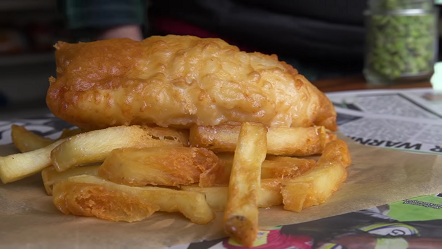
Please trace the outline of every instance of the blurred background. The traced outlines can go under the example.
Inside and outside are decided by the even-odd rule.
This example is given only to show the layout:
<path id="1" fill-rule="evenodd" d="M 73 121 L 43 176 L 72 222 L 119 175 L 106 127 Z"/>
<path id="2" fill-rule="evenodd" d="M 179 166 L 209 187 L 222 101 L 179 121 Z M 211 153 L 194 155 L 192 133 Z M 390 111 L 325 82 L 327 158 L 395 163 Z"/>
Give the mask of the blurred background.
<path id="1" fill-rule="evenodd" d="M 44 98 L 48 85 L 48 76 L 54 75 L 55 69 L 53 50 L 53 43 L 59 39 L 64 40 L 68 35 L 59 13 L 56 10 L 56 0 L 0 0 L 0 112 L 8 110 L 11 108 L 18 108 L 44 105 Z"/>
<path id="2" fill-rule="evenodd" d="M 197 35 L 204 37 L 220 37 L 246 51 L 259 51 L 265 53 L 274 53 L 295 67 L 311 81 L 349 75 L 362 74 L 365 34 L 363 12 L 366 7 L 366 0 L 353 0 L 343 1 L 338 5 L 333 1 L 313 0 L 302 8 L 296 8 L 281 0 L 272 1 L 254 0 L 200 1 L 196 0 L 182 1 L 171 0 L 153 1 L 142 2 L 143 13 L 146 17 L 141 24 L 144 37 L 157 34 L 163 35 L 168 33 Z M 59 41 L 77 42 L 94 40 L 100 28 L 73 28 L 66 16 L 65 1 L 49 0 L 0 0 L 0 114 L 25 108 L 44 107 L 49 76 L 55 76 L 55 64 L 53 44 Z M 103 7 L 109 2 L 102 0 Z M 141 0 L 130 0 L 129 2 L 138 2 Z"/>

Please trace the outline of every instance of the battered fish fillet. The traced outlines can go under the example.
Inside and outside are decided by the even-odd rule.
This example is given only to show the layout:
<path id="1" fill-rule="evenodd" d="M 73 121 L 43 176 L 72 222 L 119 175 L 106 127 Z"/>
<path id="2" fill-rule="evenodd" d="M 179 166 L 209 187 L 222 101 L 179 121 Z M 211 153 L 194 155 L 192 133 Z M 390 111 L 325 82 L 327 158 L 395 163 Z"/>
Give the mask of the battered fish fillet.
<path id="1" fill-rule="evenodd" d="M 140 124 L 179 127 L 188 127 L 193 124 L 208 126 L 222 124 L 235 124 L 246 121 L 262 123 L 269 126 L 295 127 L 324 126 L 332 131 L 336 130 L 336 113 L 331 103 L 326 96 L 288 64 L 279 61 L 275 55 L 241 52 L 238 48 L 218 39 L 202 39 L 197 37 L 168 35 L 151 37 L 140 42 L 127 39 L 115 39 L 85 43 L 71 44 L 59 41 L 55 46 L 56 50 L 57 78 L 50 77 L 50 86 L 47 93 L 47 104 L 54 115 L 84 129 L 95 129 L 121 125 Z"/>

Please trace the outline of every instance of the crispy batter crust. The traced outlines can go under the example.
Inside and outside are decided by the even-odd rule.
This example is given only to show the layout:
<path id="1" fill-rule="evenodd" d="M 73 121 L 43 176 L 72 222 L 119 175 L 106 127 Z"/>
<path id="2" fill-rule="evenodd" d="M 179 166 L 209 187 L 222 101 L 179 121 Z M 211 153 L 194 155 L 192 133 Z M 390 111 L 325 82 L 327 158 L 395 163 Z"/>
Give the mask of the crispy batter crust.
<path id="1" fill-rule="evenodd" d="M 278 61 L 277 57 L 256 53 L 243 52 L 219 39 L 205 39 L 189 36 L 177 36 L 151 37 L 140 42 L 127 39 L 116 39 L 86 43 L 71 44 L 63 42 L 56 43 L 57 78 L 50 77 L 50 86 L 47 93 L 47 104 L 55 115 L 82 128 L 93 129 L 119 125 L 141 124 L 165 126 L 188 127 L 192 124 L 203 125 L 216 125 L 225 123 L 260 122 L 269 126 L 306 127 L 313 125 L 322 125 L 331 130 L 336 130 L 336 114 L 332 105 L 326 96 L 288 64 Z"/>

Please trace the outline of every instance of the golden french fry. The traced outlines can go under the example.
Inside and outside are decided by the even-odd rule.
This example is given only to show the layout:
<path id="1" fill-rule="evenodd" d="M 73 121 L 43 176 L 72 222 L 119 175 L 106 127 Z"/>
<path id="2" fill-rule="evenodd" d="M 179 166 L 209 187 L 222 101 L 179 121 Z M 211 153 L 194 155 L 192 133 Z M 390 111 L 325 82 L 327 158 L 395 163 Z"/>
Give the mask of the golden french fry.
<path id="1" fill-rule="evenodd" d="M 55 142 L 55 140 L 35 134 L 34 132 L 28 130 L 23 126 L 16 125 L 12 125 L 11 128 L 11 135 L 12 141 L 16 148 L 21 152 L 26 152 L 31 151 L 45 147 Z"/>
<path id="2" fill-rule="evenodd" d="M 251 247 L 256 239 L 258 230 L 258 191 L 260 188 L 260 179 L 261 165 L 266 156 L 267 146 L 267 129 L 264 125 L 260 124 L 246 122 L 241 125 L 238 141 L 235 152 L 229 183 L 228 198 L 224 214 L 223 224 L 225 231 L 244 246 Z"/>
<path id="3" fill-rule="evenodd" d="M 227 185 L 207 187 L 201 187 L 196 184 L 191 184 L 193 185 L 184 185 L 180 186 L 180 189 L 187 191 L 191 191 L 204 193 L 206 200 L 208 204 L 212 209 L 212 210 L 217 212 L 224 211 L 227 202 L 228 194 L 228 187 Z"/>
<path id="4" fill-rule="evenodd" d="M 13 142 L 17 149 L 21 152 L 26 152 L 31 151 L 45 147 L 51 144 L 57 140 L 63 139 L 80 133 L 82 131 L 79 129 L 63 129 L 62 133 L 58 139 L 53 139 L 45 137 L 38 135 L 33 132 L 28 130 L 23 126 L 15 125 L 11 125 L 11 137 Z"/>
<path id="5" fill-rule="evenodd" d="M 228 187 L 227 185 L 207 187 L 201 187 L 196 184 L 191 184 L 193 185 L 184 185 L 180 186 L 181 189 L 187 191 L 191 191 L 204 193 L 206 200 L 208 204 L 212 209 L 213 210 L 217 212 L 224 211 L 227 202 L 228 194 Z"/>
<path id="6" fill-rule="evenodd" d="M 52 195 L 53 186 L 55 183 L 63 181 L 72 176 L 83 175 L 91 175 L 96 176 L 98 173 L 99 164 L 96 165 L 86 166 L 71 168 L 65 171 L 61 172 L 56 171 L 54 167 L 52 166 L 44 168 L 41 173 L 42 174 L 42 178 L 45 189 L 48 195 Z"/>
<path id="7" fill-rule="evenodd" d="M 216 182 L 216 184 L 221 184 L 221 185 L 225 184 L 227 185 L 229 183 L 231 171 L 232 166 L 233 162 L 234 153 L 218 153 L 216 154 L 221 161 L 223 165 L 224 168 L 217 177 Z"/>
<path id="8" fill-rule="evenodd" d="M 318 161 L 318 163 L 324 164 L 329 163 L 337 163 L 341 164 L 345 167 L 347 167 L 351 165 L 351 157 L 347 144 L 342 140 L 337 140 L 325 150 L 321 156 Z"/>
<path id="9" fill-rule="evenodd" d="M 83 132 L 82 129 L 76 128 L 72 129 L 63 129 L 61 134 L 59 138 L 57 139 L 62 139 L 74 136 L 75 135 L 79 134 Z"/>
<path id="10" fill-rule="evenodd" d="M 94 216 L 103 219 L 113 221 L 123 221 L 130 222 L 143 220 L 159 210 L 159 206 L 150 202 L 147 200 L 129 192 L 97 184 L 63 181 L 55 184 L 53 191 L 53 201 L 56 207 L 64 214 L 71 214 L 82 216 Z"/>
<path id="11" fill-rule="evenodd" d="M 346 165 L 347 167 L 350 160 L 347 146 L 343 140 L 337 140 L 329 143 L 326 147 L 324 153 L 320 158 L 316 166 L 311 169 L 304 174 L 294 179 L 283 181 L 281 188 L 281 193 L 283 197 L 284 209 L 298 212 L 308 207 L 324 203 L 338 188 L 345 180 L 347 176 Z"/>
<path id="12" fill-rule="evenodd" d="M 261 166 L 261 179 L 274 178 L 287 179 L 291 179 L 296 177 L 304 173 L 315 165 L 316 165 L 316 161 L 312 159 L 300 158 L 289 157 L 281 156 L 268 156 L 266 160 L 264 160 Z M 224 170 L 223 174 L 218 177 L 217 183 L 227 183 L 230 175 L 232 165 L 233 161 L 233 153 L 219 153 L 218 156 L 224 164 Z"/>
<path id="13" fill-rule="evenodd" d="M 153 147 L 151 148 L 127 148 L 115 149 L 108 155 L 99 169 L 98 175 L 103 178 L 116 183 L 132 186 L 160 185 L 167 186 L 176 186 L 197 183 L 203 187 L 213 186 L 217 177 L 223 169 L 222 163 L 213 152 L 205 148 L 175 147 Z"/>
<path id="14" fill-rule="evenodd" d="M 327 143 L 336 138 L 334 134 L 329 132 L 322 126 L 316 126 L 314 127 L 277 127 L 269 129 L 268 136 L 268 154 L 277 155 L 302 156 L 307 156 L 321 154 L 324 150 Z"/>
<path id="15" fill-rule="evenodd" d="M 229 125 L 207 126 L 200 126 L 194 125 L 190 127 L 189 134 L 189 142 L 191 146 L 207 148 L 217 153 L 224 152 L 229 152 L 233 153 L 235 150 L 241 126 Z"/>
<path id="16" fill-rule="evenodd" d="M 207 203 L 203 193 L 166 188 L 152 187 L 133 187 L 114 183 L 95 176 L 86 175 L 69 177 L 66 182 L 72 183 L 75 187 L 76 184 L 86 184 L 95 185 L 93 191 L 84 193 L 83 191 L 70 192 L 70 187 L 66 188 L 59 182 L 54 185 L 53 194 L 53 199 L 55 204 L 59 210 L 66 214 L 72 213 L 74 214 L 83 215 L 85 209 L 97 209 L 97 213 L 106 211 L 99 208 L 114 208 L 114 210 L 125 210 L 130 209 L 127 213 L 140 211 L 136 208 L 132 208 L 132 203 L 149 203 L 159 207 L 159 211 L 172 212 L 180 212 L 194 223 L 201 224 L 207 224 L 215 218 L 215 214 Z M 114 199 L 106 197 L 103 193 L 108 193 L 109 191 L 132 197 L 127 199 L 123 198 Z M 112 203 L 102 207 L 99 203 L 104 203 L 108 201 Z"/>
<path id="17" fill-rule="evenodd" d="M 333 133 L 328 131 L 322 126 L 317 126 L 313 127 L 270 127 L 267 134 L 267 154 L 275 155 L 296 156 L 308 156 L 322 153 L 327 143 L 336 139 L 336 135 Z M 224 125 L 218 126 L 193 126 L 190 128 L 189 141 L 192 146 L 207 148 L 215 152 L 234 152 L 238 139 L 240 126 Z"/>
<path id="18" fill-rule="evenodd" d="M 59 140 L 45 147 L 35 150 L 27 152 L 9 155 L 10 156 L 0 157 L 0 177 L 3 183 L 7 183 L 19 180 L 39 172 L 45 168 L 51 165 L 51 160 L 50 156 L 53 149 L 65 140 Z"/>
<path id="19" fill-rule="evenodd" d="M 201 192 L 205 194 L 207 202 L 211 208 L 215 211 L 224 211 L 225 209 L 228 197 L 228 187 L 227 185 L 208 187 L 201 187 L 195 184 L 190 185 L 185 185 L 181 186 L 181 189 L 189 191 Z M 273 178 L 275 179 L 261 179 L 261 187 L 258 191 L 258 195 L 257 204 L 259 208 L 265 208 L 282 204 L 281 186 L 281 179 Z"/>
<path id="20" fill-rule="evenodd" d="M 268 178 L 266 179 L 261 179 L 261 187 L 259 193 L 258 203 L 258 207 L 263 208 L 265 208 L 273 206 L 280 205 L 283 203 L 283 199 L 281 193 L 281 179 L 277 178 Z"/>
<path id="21" fill-rule="evenodd" d="M 96 130 L 79 134 L 69 138 L 65 142 L 54 148 L 51 154 L 52 163 L 57 171 L 62 171 L 75 166 L 99 162 L 104 160 L 109 153 L 114 149 L 132 147 L 149 147 L 172 146 L 185 146 L 188 142 L 188 138 L 186 133 L 172 129 L 157 127 L 152 127 L 133 125 L 135 126 L 122 126 L 112 127 L 100 130 Z"/>
<path id="22" fill-rule="evenodd" d="M 262 179 L 270 178 L 293 179 L 303 174 L 316 165 L 316 161 L 314 159 L 302 158 L 289 157 L 281 156 L 270 156 L 263 162 L 262 171 Z"/>

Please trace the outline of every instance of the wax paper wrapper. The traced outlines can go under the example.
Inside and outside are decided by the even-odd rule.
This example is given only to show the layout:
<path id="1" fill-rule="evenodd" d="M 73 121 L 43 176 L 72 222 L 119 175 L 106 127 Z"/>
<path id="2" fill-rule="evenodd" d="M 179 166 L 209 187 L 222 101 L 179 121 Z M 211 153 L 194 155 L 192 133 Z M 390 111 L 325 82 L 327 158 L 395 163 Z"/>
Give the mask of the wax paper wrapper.
<path id="1" fill-rule="evenodd" d="M 0 242 L 3 247 L 58 248 L 162 248 L 170 246 L 225 237 L 221 224 L 222 213 L 217 213 L 217 218 L 208 225 L 195 225 L 178 213 L 156 213 L 144 221 L 131 223 L 119 222 L 111 222 L 89 217 L 79 217 L 63 214 L 56 209 L 52 203 L 52 198 L 46 194 L 39 174 L 14 183 L 0 184 Z M 348 168 L 349 174 L 348 179 L 330 199 L 324 204 L 306 209 L 299 213 L 286 211 L 280 206 L 264 209 L 260 209 L 260 226 L 264 227 L 299 223 L 359 210 L 423 195 L 435 194 L 442 191 L 442 161 L 439 156 L 418 154 L 366 146 L 357 144 L 347 139 L 352 156 L 353 164 Z M 0 146 L 0 155 L 5 155 L 17 152 L 12 145 Z"/>

